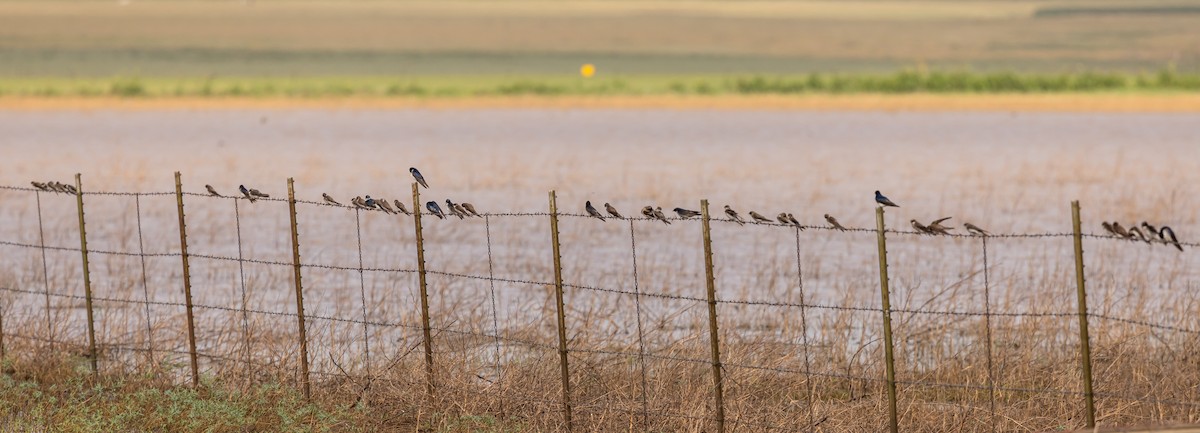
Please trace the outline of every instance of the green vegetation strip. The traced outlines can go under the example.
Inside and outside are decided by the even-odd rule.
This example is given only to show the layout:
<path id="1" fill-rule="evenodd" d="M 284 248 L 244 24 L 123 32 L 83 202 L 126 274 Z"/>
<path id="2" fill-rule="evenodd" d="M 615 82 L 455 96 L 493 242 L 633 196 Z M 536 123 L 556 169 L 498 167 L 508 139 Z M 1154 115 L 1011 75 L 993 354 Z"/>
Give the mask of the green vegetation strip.
<path id="1" fill-rule="evenodd" d="M 824 74 L 769 76 L 616 76 L 588 78 L 563 76 L 430 76 L 366 77 L 218 77 L 214 78 L 122 77 L 100 78 L 10 78 L 0 80 L 0 96 L 51 97 L 125 97 L 133 98 L 208 97 L 277 97 L 300 98 L 338 97 L 447 97 L 552 95 L 695 95 L 834 94 L 978 93 L 989 94 L 1024 93 L 1066 93 L 1148 91 L 1188 92 L 1200 90 L 1200 74 L 1182 74 L 1165 70 L 1152 74 L 1092 73 L 1062 74 L 1039 74 L 905 71 L 882 75 L 830 75 Z"/>

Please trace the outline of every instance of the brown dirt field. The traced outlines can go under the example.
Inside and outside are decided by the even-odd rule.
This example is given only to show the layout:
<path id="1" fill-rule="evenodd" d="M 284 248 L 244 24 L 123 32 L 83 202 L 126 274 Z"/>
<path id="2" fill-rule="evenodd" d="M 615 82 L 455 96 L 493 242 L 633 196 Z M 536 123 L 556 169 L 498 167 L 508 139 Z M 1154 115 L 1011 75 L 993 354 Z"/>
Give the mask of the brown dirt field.
<path id="1" fill-rule="evenodd" d="M 456 98 L 160 98 L 66 97 L 43 98 L 31 97 L 0 97 L 0 110 L 169 110 L 254 108 L 277 109 L 379 109 L 398 108 L 461 109 L 531 108 L 598 109 L 684 109 L 884 111 L 1028 111 L 1061 112 L 1200 112 L 1200 94 L 1127 94 L 943 95 L 925 94 L 903 95 L 860 94 L 856 95 L 809 95 L 799 96 L 765 95 L 688 96 L 674 95 L 629 96 L 531 96 Z"/>

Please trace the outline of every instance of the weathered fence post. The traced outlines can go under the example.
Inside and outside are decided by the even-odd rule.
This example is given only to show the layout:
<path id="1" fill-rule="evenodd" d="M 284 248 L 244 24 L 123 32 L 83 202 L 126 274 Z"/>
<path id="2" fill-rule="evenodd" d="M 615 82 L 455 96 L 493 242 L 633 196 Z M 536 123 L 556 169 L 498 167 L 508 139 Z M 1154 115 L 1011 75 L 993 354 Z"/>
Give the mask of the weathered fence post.
<path id="1" fill-rule="evenodd" d="M 293 259 L 294 286 L 295 290 L 300 352 L 301 379 L 303 392 L 306 400 L 311 399 L 311 391 L 308 358 L 305 312 L 303 301 L 303 297 L 298 228 L 295 196 L 294 191 L 294 178 L 288 178 L 288 202 L 289 206 Z"/>
<path id="2" fill-rule="evenodd" d="M 427 381 L 427 394 L 432 400 L 435 390 L 433 357 L 426 271 L 423 242 L 423 234 L 421 218 L 423 208 L 420 201 L 419 183 L 414 182 L 412 186 L 413 194 L 413 212 L 416 238 L 418 274 L 421 306 L 421 314 Z"/>
<path id="3" fill-rule="evenodd" d="M 1081 369 L 1085 399 L 1085 411 L 1086 427 L 1090 429 L 1095 427 L 1095 415 L 1092 372 L 1091 367 L 1091 358 L 1088 325 L 1088 310 L 1087 306 L 1085 282 L 1080 209 L 1079 200 L 1071 203 L 1072 211 L 1077 290 L 1079 328 L 1080 340 Z"/>
<path id="4" fill-rule="evenodd" d="M 701 202 L 702 222 L 702 230 L 705 264 L 709 327 L 712 362 L 714 403 L 716 413 L 717 433 L 725 433 L 725 418 L 722 371 L 717 315 L 717 306 L 713 257 L 708 200 L 704 198 Z"/>
<path id="5" fill-rule="evenodd" d="M 187 238 L 181 178 L 181 172 L 175 172 L 175 182 L 181 246 L 181 252 L 186 314 L 189 348 L 190 363 L 192 378 L 192 383 L 194 387 L 199 385 L 198 360 L 195 338 L 195 330 L 191 289 L 189 259 L 187 247 Z"/>
<path id="6" fill-rule="evenodd" d="M 894 433 L 898 432 L 898 420 L 893 341 L 891 321 L 890 295 L 888 271 L 884 213 L 883 207 L 877 207 L 877 222 L 878 250 L 881 291 L 881 307 L 883 320 L 884 342 L 886 369 L 886 384 L 889 403 L 889 417 L 890 431 Z"/>
<path id="7" fill-rule="evenodd" d="M 82 261 L 84 282 L 89 346 L 89 350 L 88 355 L 93 373 L 94 374 L 98 373 L 98 355 L 96 346 L 94 324 L 93 298 L 90 280 L 90 273 L 86 231 L 84 206 L 81 179 L 81 174 L 77 173 L 75 177 L 76 183 L 76 193 L 81 244 Z"/>
<path id="8" fill-rule="evenodd" d="M 564 420 L 568 431 L 573 430 L 570 383 L 565 317 L 564 296 L 558 224 L 558 216 L 556 204 L 556 193 L 552 189 L 549 193 L 549 204 L 554 270 L 557 323 L 559 342 L 559 352 L 562 388 L 562 399 Z"/>

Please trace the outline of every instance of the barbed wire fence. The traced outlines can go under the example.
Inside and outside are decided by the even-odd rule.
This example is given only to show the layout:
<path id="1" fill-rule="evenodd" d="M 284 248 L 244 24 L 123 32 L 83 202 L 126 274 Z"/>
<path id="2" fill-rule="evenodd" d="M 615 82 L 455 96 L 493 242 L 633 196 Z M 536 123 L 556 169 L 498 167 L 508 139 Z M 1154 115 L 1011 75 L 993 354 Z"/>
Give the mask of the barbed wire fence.
<path id="1" fill-rule="evenodd" d="M 296 198 L 291 178 L 287 198 L 248 198 L 184 192 L 178 172 L 175 191 L 143 193 L 86 191 L 78 174 L 75 193 L 55 193 L 32 188 L 0 186 L 0 192 L 34 196 L 38 242 L 0 238 L 0 246 L 33 253 L 35 275 L 0 281 L 0 356 L 31 356 L 65 350 L 88 359 L 92 372 L 130 368 L 188 373 L 175 379 L 202 387 L 202 376 L 253 383 L 277 377 L 298 385 L 306 398 L 313 398 L 310 383 L 339 383 L 355 390 L 355 404 L 371 401 L 371 393 L 423 389 L 412 405 L 519 418 L 553 430 L 597 430 L 619 425 L 646 430 L 756 430 L 809 431 L 860 428 L 910 430 L 933 423 L 952 430 L 1023 430 L 1132 422 L 1197 422 L 1200 418 L 1200 380 L 1195 371 L 1145 371 L 1136 366 L 1165 353 L 1185 368 L 1199 362 L 1197 304 L 1178 305 L 1180 315 L 1123 316 L 1089 305 L 1083 241 L 1133 246 L 1127 238 L 1083 233 L 1078 202 L 1073 202 L 1073 232 L 938 236 L 980 253 L 970 272 L 938 294 L 959 290 L 981 275 L 982 293 L 968 295 L 981 309 L 936 307 L 937 295 L 920 302 L 912 292 L 889 287 L 889 248 L 922 248 L 929 235 L 886 228 L 883 208 L 878 208 L 876 228 L 840 228 L 713 218 L 704 199 L 699 219 L 622 217 L 629 227 L 614 239 L 626 246 L 604 251 L 631 264 L 604 271 L 629 274 L 599 279 L 582 270 L 564 274 L 560 222 L 593 217 L 558 210 L 554 191 L 549 195 L 549 212 L 481 213 L 486 258 L 453 251 L 447 235 L 423 227 L 424 207 L 417 184 L 413 184 L 411 240 L 402 222 L 388 224 L 415 256 L 365 256 L 378 241 L 367 215 L 380 212 Z M 1076 309 L 1030 299 L 1022 311 L 995 310 L 995 252 L 1007 242 L 1071 240 Z M 758 229 L 785 230 L 794 241 L 794 281 L 783 294 L 720 290 L 733 277 L 718 277 L 719 244 L 736 243 L 736 233 Z M 818 248 L 805 243 L 809 230 L 836 237 L 876 237 L 878 272 L 858 268 L 853 277 L 878 286 L 878 303 L 847 297 L 841 304 L 817 302 L 805 279 L 821 278 L 820 262 L 807 272 L 804 254 Z M 699 222 L 703 257 L 686 266 L 703 266 L 705 291 L 639 265 L 639 249 L 656 240 L 658 223 Z M 496 276 L 514 257 L 495 257 L 493 226 L 502 221 L 549 222 L 552 257 L 522 260 L 540 278 Z M 246 203 L 287 204 L 290 258 L 249 255 L 243 240 Z M 113 220 L 87 221 L 84 198 L 131 201 L 136 221 L 136 250 L 88 247 L 88 230 L 107 230 Z M 353 212 L 354 263 L 323 262 L 319 248 L 302 257 L 303 239 L 317 236 L 332 219 L 323 214 L 300 227 L 300 215 L 323 208 Z M 203 200 L 232 202 L 235 250 L 228 250 L 212 235 L 197 248 L 196 222 L 184 204 Z M 80 247 L 47 244 L 42 195 L 75 197 Z M 142 201 L 171 199 L 178 213 L 180 243 L 147 253 Z M 127 298 L 93 290 L 93 266 L 106 269 L 106 288 L 141 286 Z M 1162 350 L 1127 362 L 1118 351 L 1139 337 Z M 1078 320 L 1077 336 L 1046 331 L 1046 322 Z M 51 261 L 46 253 L 82 255 L 78 284 L 65 259 Z M 248 266 L 264 270 L 266 290 L 248 291 Z M 118 260 L 136 260 L 134 280 L 119 283 Z M 110 323 L 130 308 L 141 314 L 141 324 Z M 1013 373 L 1019 363 L 1036 363 L 1046 369 L 1022 376 Z M 200 283 L 192 283 L 196 267 L 213 269 Z M 368 259 L 396 264 L 409 260 L 415 267 L 368 265 Z M 519 243 L 521 255 L 542 254 L 543 249 Z M 356 285 L 334 282 L 336 273 L 350 273 Z M 754 260 L 739 250 L 726 262 Z M 1106 368 L 1094 376 L 1097 352 Z M 1020 331 L 1036 337 L 1028 341 L 1013 338 Z M 1159 386 L 1174 373 L 1177 386 Z M 1191 255 L 1200 244 L 1180 243 Z M 612 281 L 615 287 L 574 281 Z M 216 292 L 226 285 L 235 291 L 224 297 Z M 1093 350 L 1099 339 L 1115 341 Z"/>

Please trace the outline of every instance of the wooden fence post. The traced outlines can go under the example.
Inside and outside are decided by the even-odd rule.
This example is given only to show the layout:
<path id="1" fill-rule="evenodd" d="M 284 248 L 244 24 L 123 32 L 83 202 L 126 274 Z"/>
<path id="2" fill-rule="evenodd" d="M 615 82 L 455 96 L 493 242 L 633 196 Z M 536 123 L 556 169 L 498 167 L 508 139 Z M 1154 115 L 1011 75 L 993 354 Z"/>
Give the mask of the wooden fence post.
<path id="1" fill-rule="evenodd" d="M 1085 398 L 1085 411 L 1086 427 L 1090 429 L 1095 428 L 1095 415 L 1092 372 L 1091 367 L 1091 356 L 1089 336 L 1088 313 L 1086 295 L 1080 209 L 1079 200 L 1071 202 L 1073 225 L 1073 234 L 1077 283 L 1077 306 L 1079 323 L 1081 367 L 1083 386 Z"/>
<path id="2" fill-rule="evenodd" d="M 90 272 L 85 221 L 85 217 L 83 195 L 81 181 L 81 174 L 75 174 L 76 186 L 76 193 L 80 234 L 83 272 L 85 293 L 89 348 L 88 356 L 93 374 L 98 374 L 98 355 L 96 346 L 94 324 L 93 295 L 90 280 Z"/>
<path id="3" fill-rule="evenodd" d="M 294 178 L 288 178 L 288 202 L 289 206 L 293 259 L 294 286 L 295 290 L 300 352 L 300 358 L 302 389 L 306 400 L 311 400 L 311 390 L 308 357 L 305 312 L 303 301 L 302 279 L 296 204 L 294 189 Z"/>
<path id="4" fill-rule="evenodd" d="M 413 211 L 417 251 L 417 260 L 421 307 L 421 314 L 427 381 L 427 395 L 432 399 L 435 389 L 432 341 L 425 262 L 423 242 L 423 232 L 421 218 L 424 208 L 421 204 L 420 200 L 419 183 L 414 182 L 412 186 L 413 196 Z"/>
<path id="5" fill-rule="evenodd" d="M 186 313 L 191 373 L 193 387 L 199 386 L 198 359 L 195 337 L 195 331 L 190 276 L 190 271 L 183 197 L 180 171 L 175 173 L 175 182 L 181 246 L 181 253 Z"/>
<path id="6" fill-rule="evenodd" d="M 701 202 L 702 222 L 702 231 L 704 251 L 709 325 L 712 362 L 714 403 L 716 413 L 717 433 L 725 433 L 725 418 L 722 371 L 717 315 L 717 308 L 713 254 L 710 224 L 711 217 L 709 211 L 708 200 L 704 198 Z"/>
<path id="7" fill-rule="evenodd" d="M 562 399 L 564 420 L 568 431 L 573 430 L 571 398 L 566 329 L 565 322 L 564 292 L 563 287 L 560 245 L 558 227 L 558 217 L 555 191 L 551 190 L 549 194 L 549 203 L 555 284 L 555 290 L 559 344 L 559 352 L 562 388 Z"/>
<path id="8" fill-rule="evenodd" d="M 888 271 L 884 213 L 883 207 L 877 207 L 877 222 L 879 269 L 880 275 L 882 312 L 883 318 L 884 342 L 886 369 L 886 385 L 889 404 L 889 417 L 890 431 L 894 433 L 898 432 L 897 394 L 896 388 L 893 339 L 891 321 L 890 294 Z"/>

